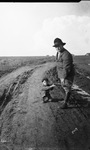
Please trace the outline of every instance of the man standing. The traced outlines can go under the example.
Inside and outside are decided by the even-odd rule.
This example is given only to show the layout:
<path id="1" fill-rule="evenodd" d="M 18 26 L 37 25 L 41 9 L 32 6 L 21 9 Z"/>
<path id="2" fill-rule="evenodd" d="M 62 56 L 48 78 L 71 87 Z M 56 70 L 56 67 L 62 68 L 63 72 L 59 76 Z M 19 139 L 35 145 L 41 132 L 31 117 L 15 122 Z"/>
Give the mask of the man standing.
<path id="1" fill-rule="evenodd" d="M 61 39 L 57 38 L 54 40 L 54 44 L 53 47 L 55 47 L 57 51 L 56 58 L 57 65 L 58 77 L 60 78 L 62 87 L 64 88 L 65 92 L 65 94 L 64 103 L 62 107 L 63 109 L 67 108 L 67 103 L 69 99 L 71 91 L 71 89 L 73 82 L 75 73 L 74 68 L 73 62 L 73 58 L 70 52 L 64 48 L 64 45 L 67 43 L 63 43 Z"/>

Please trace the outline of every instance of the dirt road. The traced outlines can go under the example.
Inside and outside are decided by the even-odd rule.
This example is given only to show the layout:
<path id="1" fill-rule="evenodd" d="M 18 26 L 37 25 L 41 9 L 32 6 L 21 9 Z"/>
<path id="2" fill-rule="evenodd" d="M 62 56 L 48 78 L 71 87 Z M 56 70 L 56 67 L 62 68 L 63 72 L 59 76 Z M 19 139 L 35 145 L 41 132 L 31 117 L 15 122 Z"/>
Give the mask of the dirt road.
<path id="1" fill-rule="evenodd" d="M 57 87 L 53 90 L 51 94 L 54 99 L 54 101 L 43 104 L 42 99 L 42 85 L 41 81 L 44 75 L 48 77 L 51 83 L 53 82 L 57 82 L 57 74 L 55 66 L 55 63 L 47 63 L 31 67 L 24 67 L 17 70 L 7 75 L 0 80 L 0 89 L 1 101 L 0 106 L 1 104 L 0 110 L 1 114 L 0 119 L 0 150 L 79 150 L 89 150 L 90 144 L 90 112 L 89 108 L 85 107 L 77 107 L 77 105 L 71 105 L 67 110 L 63 110 L 59 107 L 63 104 L 60 100 L 64 95 L 63 91 L 61 87 Z M 76 92 L 73 92 L 73 96 L 70 101 L 74 101 L 75 98 L 82 101 L 86 101 Z"/>

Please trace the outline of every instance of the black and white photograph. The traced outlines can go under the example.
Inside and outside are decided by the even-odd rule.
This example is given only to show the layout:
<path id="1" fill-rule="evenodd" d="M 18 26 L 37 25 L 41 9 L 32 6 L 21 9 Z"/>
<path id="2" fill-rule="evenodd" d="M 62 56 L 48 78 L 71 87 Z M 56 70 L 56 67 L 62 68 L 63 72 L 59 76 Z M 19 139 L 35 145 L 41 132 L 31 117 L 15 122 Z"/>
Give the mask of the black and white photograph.
<path id="1" fill-rule="evenodd" d="M 90 0 L 82 0 L 78 2 L 0 2 L 0 150 L 90 150 Z"/>

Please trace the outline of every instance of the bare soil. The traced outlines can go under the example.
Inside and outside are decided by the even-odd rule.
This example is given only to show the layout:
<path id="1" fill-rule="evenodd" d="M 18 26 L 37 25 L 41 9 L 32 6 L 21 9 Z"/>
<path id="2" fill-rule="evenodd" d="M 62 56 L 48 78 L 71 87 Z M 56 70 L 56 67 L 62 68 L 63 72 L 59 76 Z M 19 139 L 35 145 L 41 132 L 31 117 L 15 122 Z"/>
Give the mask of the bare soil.
<path id="1" fill-rule="evenodd" d="M 90 113 L 89 102 L 90 96 L 87 94 L 80 94 L 79 88 L 73 89 L 68 109 L 62 109 L 60 108 L 63 103 L 62 99 L 64 99 L 65 94 L 61 86 L 57 86 L 51 91 L 52 101 L 47 103 L 43 103 L 42 98 L 42 84 L 41 82 L 42 78 L 46 76 L 49 79 L 50 83 L 58 83 L 59 81 L 57 73 L 56 66 L 55 62 L 47 62 L 31 66 L 24 66 L 12 71 L 12 72 L 7 74 L 0 79 L 0 150 L 89 150 L 90 146 Z M 78 74 L 76 74 L 74 84 L 78 85 L 77 78 Z"/>

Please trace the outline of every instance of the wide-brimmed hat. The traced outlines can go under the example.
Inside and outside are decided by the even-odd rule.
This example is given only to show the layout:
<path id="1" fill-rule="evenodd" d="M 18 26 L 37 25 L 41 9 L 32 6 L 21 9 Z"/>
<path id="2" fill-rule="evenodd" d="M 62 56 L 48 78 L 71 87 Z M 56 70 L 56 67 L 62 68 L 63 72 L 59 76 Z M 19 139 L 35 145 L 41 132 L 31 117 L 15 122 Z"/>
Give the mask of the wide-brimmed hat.
<path id="1" fill-rule="evenodd" d="M 54 41 L 54 43 L 53 47 L 60 47 L 58 46 L 63 45 L 63 46 L 67 43 L 62 42 L 62 40 L 58 38 L 57 37 Z"/>

